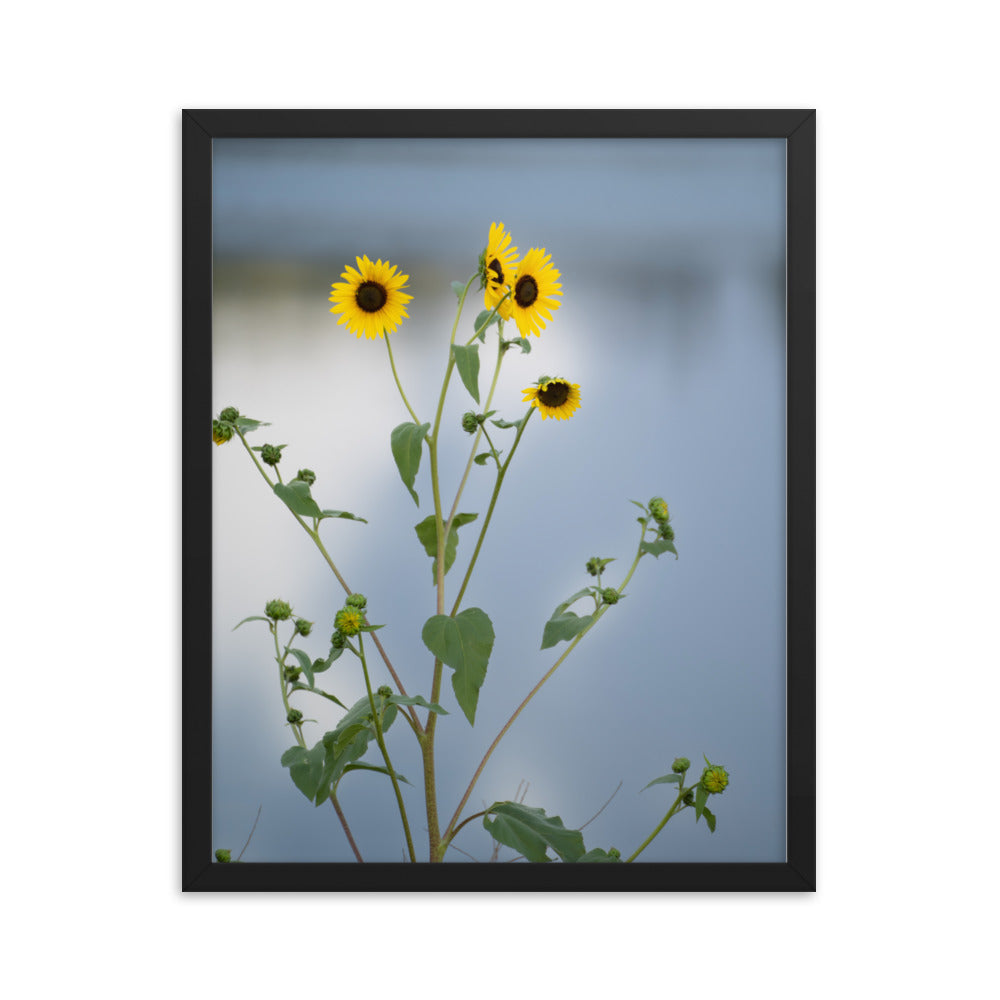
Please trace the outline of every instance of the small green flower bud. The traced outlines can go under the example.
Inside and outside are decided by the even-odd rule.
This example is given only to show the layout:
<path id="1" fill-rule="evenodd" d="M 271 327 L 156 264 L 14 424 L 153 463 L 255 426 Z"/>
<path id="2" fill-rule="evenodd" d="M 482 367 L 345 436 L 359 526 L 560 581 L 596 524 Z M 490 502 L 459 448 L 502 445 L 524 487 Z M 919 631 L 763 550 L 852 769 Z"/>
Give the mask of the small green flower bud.
<path id="1" fill-rule="evenodd" d="M 621 597 L 621 596 L 617 590 L 613 588 L 604 588 L 601 593 L 604 603 L 608 605 L 612 605 L 617 604 Z"/>
<path id="2" fill-rule="evenodd" d="M 367 599 L 362 593 L 351 593 L 346 599 L 345 606 L 363 609 L 367 606 Z"/>
<path id="3" fill-rule="evenodd" d="M 321 658 L 318 658 L 313 661 L 313 668 L 314 672 L 321 672 L 328 667 L 325 659 Z"/>
<path id="4" fill-rule="evenodd" d="M 292 611 L 290 605 L 286 602 L 280 599 L 275 599 L 267 603 L 265 610 L 265 615 L 275 621 L 287 620 L 291 617 Z"/>
<path id="5" fill-rule="evenodd" d="M 589 575 L 594 576 L 598 576 L 600 573 L 602 568 L 601 564 L 601 560 L 596 557 L 589 559 L 586 565 L 586 569 Z"/>
<path id="6" fill-rule="evenodd" d="M 677 757 L 672 764 L 672 770 L 674 773 L 681 774 L 685 773 L 690 767 L 690 760 L 685 757 Z"/>
<path id="7" fill-rule="evenodd" d="M 462 415 L 461 422 L 463 430 L 470 434 L 474 433 L 479 428 L 479 421 L 475 413 L 468 411 Z"/>
<path id="8" fill-rule="evenodd" d="M 684 805 L 688 805 L 689 806 L 694 805 L 695 800 L 694 791 L 689 789 L 685 793 L 682 801 Z"/>
<path id="9" fill-rule="evenodd" d="M 670 524 L 665 524 L 660 529 L 659 536 L 668 541 L 673 541 L 675 538 L 674 528 Z"/>
<path id="10" fill-rule="evenodd" d="M 621 859 L 621 853 L 616 847 L 610 847 L 607 853 L 610 857 L 616 860 Z"/>
<path id="11" fill-rule="evenodd" d="M 337 630 L 331 635 L 331 646 L 335 649 L 343 649 L 347 640 L 341 631 Z"/>
<path id="12" fill-rule="evenodd" d="M 717 765 L 710 765 L 704 769 L 701 779 L 701 785 L 711 794 L 718 794 L 723 792 L 729 783 L 729 776 L 724 767 Z"/>
<path id="13" fill-rule="evenodd" d="M 300 668 L 290 667 L 285 667 L 285 679 L 292 683 L 296 682 L 301 675 L 302 672 Z"/>
<path id="14" fill-rule="evenodd" d="M 292 724 L 296 724 L 301 722 L 303 718 L 303 713 L 297 709 L 293 709 L 288 712 L 287 719 L 288 723 Z"/>
<path id="15" fill-rule="evenodd" d="M 295 620 L 295 628 L 297 633 L 303 636 L 308 636 L 312 629 L 313 623 L 300 618 Z"/>
<path id="16" fill-rule="evenodd" d="M 316 480 L 316 475 L 311 469 L 300 469 L 295 478 L 298 481 L 304 482 L 309 486 L 313 485 Z"/>
<path id="17" fill-rule="evenodd" d="M 384 685 L 379 687 L 376 693 L 382 698 L 386 699 L 392 696 L 392 688 L 386 685 Z"/>
<path id="18" fill-rule="evenodd" d="M 229 424 L 223 423 L 217 420 L 213 420 L 213 429 L 212 434 L 215 445 L 221 445 L 231 440 L 234 434 L 234 430 Z"/>
<path id="19" fill-rule="evenodd" d="M 335 619 L 335 628 L 345 636 L 353 636 L 359 633 L 363 624 L 363 617 L 360 611 L 354 607 L 346 607 L 337 612 Z"/>
<path id="20" fill-rule="evenodd" d="M 665 524 L 669 519 L 669 511 L 668 506 L 662 497 L 655 497 L 649 501 L 649 509 L 651 514 L 658 524 Z"/>
<path id="21" fill-rule="evenodd" d="M 217 849 L 215 852 L 215 858 L 218 863 L 231 863 L 231 851 L 227 849 Z"/>
<path id="22" fill-rule="evenodd" d="M 239 412 L 237 408 L 233 407 L 226 407 L 219 413 L 219 420 L 231 423 L 235 422 L 239 416 Z"/>
<path id="23" fill-rule="evenodd" d="M 281 446 L 275 446 L 268 444 L 264 444 L 261 450 L 261 458 L 264 463 L 275 467 L 281 460 Z"/>

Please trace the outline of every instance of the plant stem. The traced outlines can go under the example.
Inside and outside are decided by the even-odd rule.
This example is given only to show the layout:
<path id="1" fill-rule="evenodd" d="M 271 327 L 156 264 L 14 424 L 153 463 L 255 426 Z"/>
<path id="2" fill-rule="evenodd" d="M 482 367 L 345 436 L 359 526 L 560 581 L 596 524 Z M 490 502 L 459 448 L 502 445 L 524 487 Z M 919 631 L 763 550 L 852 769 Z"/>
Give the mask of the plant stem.
<path id="1" fill-rule="evenodd" d="M 441 839 L 442 849 L 446 849 L 448 843 L 456 830 L 455 825 L 489 759 L 518 716 L 584 637 L 596 624 L 606 611 L 609 605 L 603 604 L 594 614 L 593 620 L 573 639 L 566 650 L 532 689 L 507 721 L 488 749 L 473 776 Z M 634 572 L 643 554 L 641 544 L 648 528 L 644 525 L 636 555 L 618 591 L 622 595 Z"/>
<path id="2" fill-rule="evenodd" d="M 358 633 L 359 657 L 361 661 L 377 742 L 389 773 L 400 813 L 408 850 L 411 862 L 416 862 L 412 839 L 405 808 L 395 771 L 390 759 L 384 739 L 380 714 L 376 709 L 364 652 L 362 634 Z"/>
<path id="3" fill-rule="evenodd" d="M 678 807 L 682 802 L 684 794 L 689 790 L 682 787 L 678 794 L 677 798 L 663 819 L 654 830 L 629 858 L 626 859 L 625 863 L 631 863 L 655 838 L 678 809 Z"/>
<path id="4" fill-rule="evenodd" d="M 414 422 L 420 426 L 420 422 L 409 402 L 406 396 L 399 379 L 392 352 L 389 334 L 385 334 L 384 338 L 387 348 L 393 376 L 398 390 L 402 399 Z"/>
<path id="5" fill-rule="evenodd" d="M 281 652 L 278 640 L 276 624 L 272 624 L 271 629 L 274 640 L 276 656 L 279 672 L 279 680 L 286 720 L 291 711 L 284 674 L 285 662 L 292 640 L 286 645 L 284 653 Z M 294 735 L 299 745 L 305 749 L 305 740 L 299 725 L 290 723 Z"/>
<path id="6" fill-rule="evenodd" d="M 344 814 L 334 791 L 330 796 L 330 800 L 333 806 L 355 856 L 359 863 L 364 863 L 364 860 L 360 853 Z"/>
<path id="7" fill-rule="evenodd" d="M 321 541 L 318 531 L 308 526 L 297 513 L 290 510 L 292 515 L 312 540 L 347 594 L 352 594 L 352 590 L 340 573 L 330 555 Z M 378 638 L 372 632 L 372 639 L 399 691 L 404 697 L 408 697 L 406 690 L 394 669 L 384 648 Z M 273 489 L 274 484 L 261 465 L 242 432 L 238 429 L 236 430 L 247 452 L 269 487 Z M 422 732 L 418 717 L 412 707 L 408 707 L 407 711 L 416 728 Z"/>

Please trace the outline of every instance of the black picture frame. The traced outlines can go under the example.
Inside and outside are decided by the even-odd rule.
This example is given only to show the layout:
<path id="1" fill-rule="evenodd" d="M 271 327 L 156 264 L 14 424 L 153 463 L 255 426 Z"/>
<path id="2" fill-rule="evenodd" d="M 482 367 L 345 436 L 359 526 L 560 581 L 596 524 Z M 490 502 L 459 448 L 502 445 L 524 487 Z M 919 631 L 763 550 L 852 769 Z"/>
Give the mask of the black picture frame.
<path id="1" fill-rule="evenodd" d="M 816 119 L 814 110 L 634 110 L 490 111 L 489 115 L 467 110 L 185 110 L 182 115 L 182 353 L 183 357 L 182 600 L 182 887 L 184 891 L 728 891 L 815 891 L 816 737 L 815 671 L 816 537 L 816 370 L 815 287 L 816 265 Z M 221 864 L 212 862 L 212 733 L 210 616 L 204 612 L 212 605 L 211 520 L 204 517 L 206 489 L 211 482 L 212 447 L 205 432 L 211 416 L 212 300 L 212 142 L 218 138 L 308 138 L 312 137 L 481 138 L 784 138 L 787 148 L 787 659 L 786 692 L 787 728 L 787 860 L 783 863 L 650 863 L 631 865 L 442 865 L 273 863 Z"/>

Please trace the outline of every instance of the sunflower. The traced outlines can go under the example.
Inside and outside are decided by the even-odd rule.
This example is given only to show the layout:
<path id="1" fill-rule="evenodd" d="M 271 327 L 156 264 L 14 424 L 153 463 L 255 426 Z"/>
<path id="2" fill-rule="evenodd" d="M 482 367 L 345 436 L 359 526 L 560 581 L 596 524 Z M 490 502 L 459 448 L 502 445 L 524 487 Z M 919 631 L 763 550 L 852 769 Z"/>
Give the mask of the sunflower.
<path id="1" fill-rule="evenodd" d="M 542 318 L 552 320 L 551 311 L 557 309 L 560 303 L 551 296 L 561 296 L 560 272 L 550 263 L 550 256 L 546 254 L 545 249 L 531 248 L 520 263 L 513 278 L 512 312 L 520 334 L 526 337 L 530 332 L 537 336 L 546 323 Z"/>
<path id="2" fill-rule="evenodd" d="M 524 402 L 529 402 L 541 412 L 543 418 L 568 419 L 580 406 L 580 396 L 579 385 L 570 383 L 562 378 L 544 378 L 536 385 L 523 390 Z"/>
<path id="3" fill-rule="evenodd" d="M 500 303 L 498 311 L 501 319 L 510 320 L 512 307 L 510 297 L 502 299 L 507 293 L 517 265 L 517 247 L 510 247 L 511 235 L 504 232 L 503 222 L 491 224 L 487 246 L 482 259 L 483 274 L 485 281 L 484 306 L 491 311 Z"/>
<path id="4" fill-rule="evenodd" d="M 369 339 L 376 339 L 388 333 L 393 333 L 407 314 L 404 307 L 413 297 L 401 291 L 408 280 L 408 276 L 397 272 L 397 268 L 380 259 L 374 263 L 366 256 L 356 258 L 357 270 L 348 265 L 342 275 L 343 282 L 333 284 L 329 300 L 335 304 L 329 311 L 341 314 L 337 325 L 348 324 L 348 329 L 359 337 L 363 334 Z"/>

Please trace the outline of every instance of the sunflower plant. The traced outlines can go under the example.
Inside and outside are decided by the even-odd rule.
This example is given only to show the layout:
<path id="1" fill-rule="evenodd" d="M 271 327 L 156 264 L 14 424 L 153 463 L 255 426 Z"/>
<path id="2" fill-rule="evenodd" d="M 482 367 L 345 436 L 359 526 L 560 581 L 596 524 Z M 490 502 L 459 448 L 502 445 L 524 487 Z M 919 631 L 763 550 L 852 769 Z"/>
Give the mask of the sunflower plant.
<path id="1" fill-rule="evenodd" d="M 297 615 L 283 597 L 267 601 L 263 615 L 251 615 L 236 625 L 261 621 L 270 635 L 285 723 L 295 741 L 280 758 L 296 787 L 318 807 L 329 800 L 357 862 L 365 860 L 337 794 L 349 773 L 388 783 L 409 861 L 443 862 L 460 831 L 476 820 L 495 843 L 511 848 L 528 861 L 631 863 L 675 815 L 689 809 L 714 833 L 717 819 L 707 807 L 708 797 L 722 794 L 730 781 L 725 767 L 709 762 L 696 780 L 687 784 L 688 758 L 675 758 L 670 773 L 646 785 L 676 784 L 678 793 L 657 828 L 625 859 L 615 847 L 586 849 L 582 833 L 519 797 L 469 812 L 467 804 L 486 765 L 520 715 L 582 641 L 623 597 L 642 559 L 677 552 L 669 508 L 663 497 L 631 502 L 639 508 L 637 546 L 629 567 L 615 585 L 604 579 L 612 557 L 591 557 L 584 567 L 592 582 L 561 602 L 540 626 L 540 651 L 564 647 L 488 745 L 458 804 L 437 802 L 437 726 L 449 713 L 440 702 L 447 667 L 455 700 L 466 723 L 473 727 L 495 640 L 494 622 L 484 609 L 462 604 L 496 510 L 503 484 L 534 412 L 557 421 L 570 420 L 582 405 L 581 386 L 562 375 L 542 375 L 523 390 L 524 411 L 507 420 L 494 407 L 500 369 L 512 348 L 525 356 L 559 310 L 562 294 L 561 274 L 544 248 L 530 248 L 522 257 L 502 223 L 493 222 L 473 275 L 451 285 L 459 300 L 448 343 L 446 371 L 432 419 L 421 420 L 406 396 L 393 356 L 390 337 L 402 329 L 412 297 L 405 290 L 410 277 L 388 261 L 358 255 L 330 287 L 331 314 L 355 337 L 385 341 L 392 377 L 410 419 L 392 429 L 389 445 L 401 482 L 418 508 L 421 502 L 414 485 L 426 453 L 434 510 L 415 525 L 417 545 L 431 560 L 435 605 L 404 660 L 415 665 L 414 649 L 427 656 L 426 695 L 408 693 L 407 687 L 423 683 L 415 676 L 401 677 L 377 633 L 385 623 L 373 624 L 367 597 L 351 589 L 319 534 L 325 520 L 367 521 L 354 513 L 321 506 L 312 491 L 318 476 L 308 468 L 285 480 L 280 469 L 285 444 L 251 446 L 247 436 L 269 425 L 227 406 L 213 421 L 212 436 L 217 446 L 238 440 L 265 482 L 306 533 L 346 594 L 342 607 L 316 611 L 317 622 Z M 478 408 L 463 412 L 460 425 L 473 438 L 463 474 L 450 506 L 443 501 L 438 442 L 454 373 Z M 390 740 L 415 739 L 423 762 L 422 819 L 416 824 L 391 756 Z M 459 512 L 460 500 L 473 464 L 492 468 L 495 481 L 485 513 Z M 329 690 L 323 674 L 352 660 L 363 678 L 366 695 L 350 706 Z M 448 601 L 444 579 L 456 560 L 459 529 L 477 522 L 478 538 L 453 598 Z M 343 710 L 336 726 L 316 740 L 304 707 L 317 698 Z M 457 334 L 466 302 L 476 282 L 483 298 L 471 335 L 464 342 Z M 489 335 L 497 340 L 491 383 L 483 402 L 479 393 L 480 355 Z M 297 641 L 318 630 L 321 617 L 330 633 L 325 656 L 312 658 Z M 216 861 L 230 861 L 229 849 L 219 848 Z M 426 831 L 426 844 L 416 844 L 414 834 Z"/>

